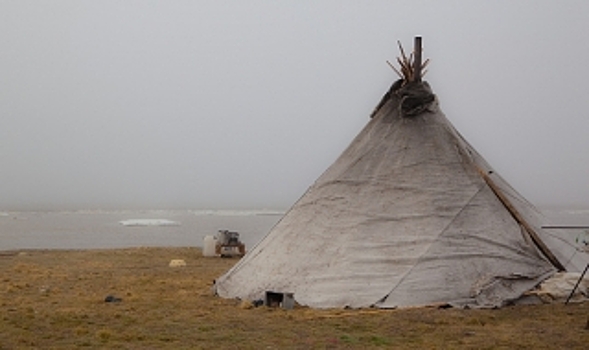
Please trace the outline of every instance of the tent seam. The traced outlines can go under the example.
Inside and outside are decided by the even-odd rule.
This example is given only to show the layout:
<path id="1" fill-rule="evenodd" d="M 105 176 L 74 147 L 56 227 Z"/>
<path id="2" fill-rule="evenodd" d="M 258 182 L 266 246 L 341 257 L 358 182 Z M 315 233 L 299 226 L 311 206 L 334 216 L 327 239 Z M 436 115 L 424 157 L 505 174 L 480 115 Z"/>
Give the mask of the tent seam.
<path id="1" fill-rule="evenodd" d="M 381 303 L 387 300 L 390 295 L 400 286 L 405 279 L 413 270 L 430 250 L 435 243 L 435 241 L 430 244 L 428 248 L 425 252 L 409 270 L 404 275 L 399 281 L 383 298 L 379 299 L 378 303 Z M 474 199 L 485 187 L 483 184 L 476 193 L 474 193 L 471 197 L 465 204 L 454 216 L 442 231 L 438 238 L 443 236 L 447 231 L 450 226 L 454 223 L 456 219 Z"/>

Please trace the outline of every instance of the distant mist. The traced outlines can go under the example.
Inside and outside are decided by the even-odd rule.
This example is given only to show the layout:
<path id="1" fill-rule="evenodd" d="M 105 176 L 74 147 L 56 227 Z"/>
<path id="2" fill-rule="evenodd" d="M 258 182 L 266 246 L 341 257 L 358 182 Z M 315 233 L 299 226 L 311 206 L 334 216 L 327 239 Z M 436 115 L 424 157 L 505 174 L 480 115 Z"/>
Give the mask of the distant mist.
<path id="1" fill-rule="evenodd" d="M 589 137 L 588 99 L 583 88 L 589 80 L 589 70 L 582 63 L 589 61 L 589 42 L 585 35 L 589 16 L 589 3 L 582 1 L 374 1 L 327 0 L 319 2 L 283 1 L 177 1 L 173 2 L 113 1 L 85 2 L 73 1 L 50 2 L 15 1 L 2 3 L 0 14 L 0 113 L 3 125 L 0 129 L 0 210 L 106 208 L 260 208 L 283 209 L 290 207 L 315 180 L 334 161 L 368 121 L 374 106 L 397 77 L 385 62 L 398 56 L 397 39 L 410 48 L 414 35 L 424 36 L 424 55 L 432 60 L 426 77 L 441 101 L 441 107 L 453 124 L 502 175 L 531 202 L 541 206 L 589 208 Z"/>

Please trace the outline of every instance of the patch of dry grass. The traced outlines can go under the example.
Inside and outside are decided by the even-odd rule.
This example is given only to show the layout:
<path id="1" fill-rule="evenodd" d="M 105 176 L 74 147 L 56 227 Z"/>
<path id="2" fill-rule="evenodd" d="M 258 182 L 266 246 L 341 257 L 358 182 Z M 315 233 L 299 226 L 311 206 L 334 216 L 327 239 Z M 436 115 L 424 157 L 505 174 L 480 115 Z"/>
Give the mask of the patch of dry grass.
<path id="1" fill-rule="evenodd" d="M 312 310 L 304 307 L 291 310 L 263 308 L 241 309 L 237 301 L 218 298 L 211 294 L 212 281 L 237 261 L 230 259 L 203 258 L 198 248 L 137 248 L 135 249 L 76 251 L 33 251 L 0 254 L 0 349 L 33 348 L 199 349 L 223 348 L 234 349 L 343 349 L 354 348 L 441 349 L 456 348 L 501 349 L 533 348 L 538 349 L 585 349 L 589 343 L 589 330 L 585 329 L 589 314 L 589 304 L 524 306 L 506 308 L 499 310 L 414 309 L 404 310 Z M 175 268 L 167 266 L 171 259 L 184 259 L 188 266 Z M 113 295 L 124 299 L 119 303 L 104 303 L 106 295 Z"/>

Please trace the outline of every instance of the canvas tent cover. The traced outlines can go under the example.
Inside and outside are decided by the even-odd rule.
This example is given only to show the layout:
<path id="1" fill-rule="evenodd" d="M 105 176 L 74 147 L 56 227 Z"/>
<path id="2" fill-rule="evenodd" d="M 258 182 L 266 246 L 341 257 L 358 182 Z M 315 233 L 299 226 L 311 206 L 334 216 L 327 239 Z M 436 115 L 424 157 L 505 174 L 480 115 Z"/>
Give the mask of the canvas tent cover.
<path id="1" fill-rule="evenodd" d="M 441 112 L 435 99 L 429 99 L 427 109 L 414 115 L 405 115 L 402 99 L 416 88 L 432 95 L 427 83 L 400 88 L 397 82 L 385 96 L 370 121 L 338 159 L 316 181 L 260 243 L 230 270 L 216 281 L 216 292 L 222 297 L 254 300 L 263 298 L 265 291 L 292 293 L 299 304 L 319 308 L 348 307 L 371 307 L 392 308 L 443 303 L 457 306 L 497 307 L 513 301 L 555 273 L 557 269 L 538 248 L 527 231 L 515 218 L 482 175 L 496 184 L 539 236 L 544 236 L 536 210 L 503 180 L 463 138 Z M 556 258 L 578 271 L 566 249 L 555 253 Z"/>

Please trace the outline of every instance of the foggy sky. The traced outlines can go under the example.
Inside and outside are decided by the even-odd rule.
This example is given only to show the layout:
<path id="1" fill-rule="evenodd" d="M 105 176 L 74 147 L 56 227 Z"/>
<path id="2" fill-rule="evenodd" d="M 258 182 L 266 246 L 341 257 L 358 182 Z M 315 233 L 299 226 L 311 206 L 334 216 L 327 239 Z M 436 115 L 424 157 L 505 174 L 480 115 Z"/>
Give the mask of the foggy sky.
<path id="1" fill-rule="evenodd" d="M 304 1 L 29 1 L 0 1 L 0 163 L 0 210 L 35 209 L 158 208 L 288 208 L 339 155 L 368 121 L 369 115 L 396 76 L 385 62 L 398 56 L 397 39 L 410 49 L 414 35 L 424 36 L 424 55 L 432 60 L 426 78 L 439 98 L 443 112 L 459 131 L 519 192 L 536 205 L 589 208 L 589 117 L 589 99 L 586 86 L 589 76 L 589 3 L 585 1 L 344 1 L 340 0 Z"/>

